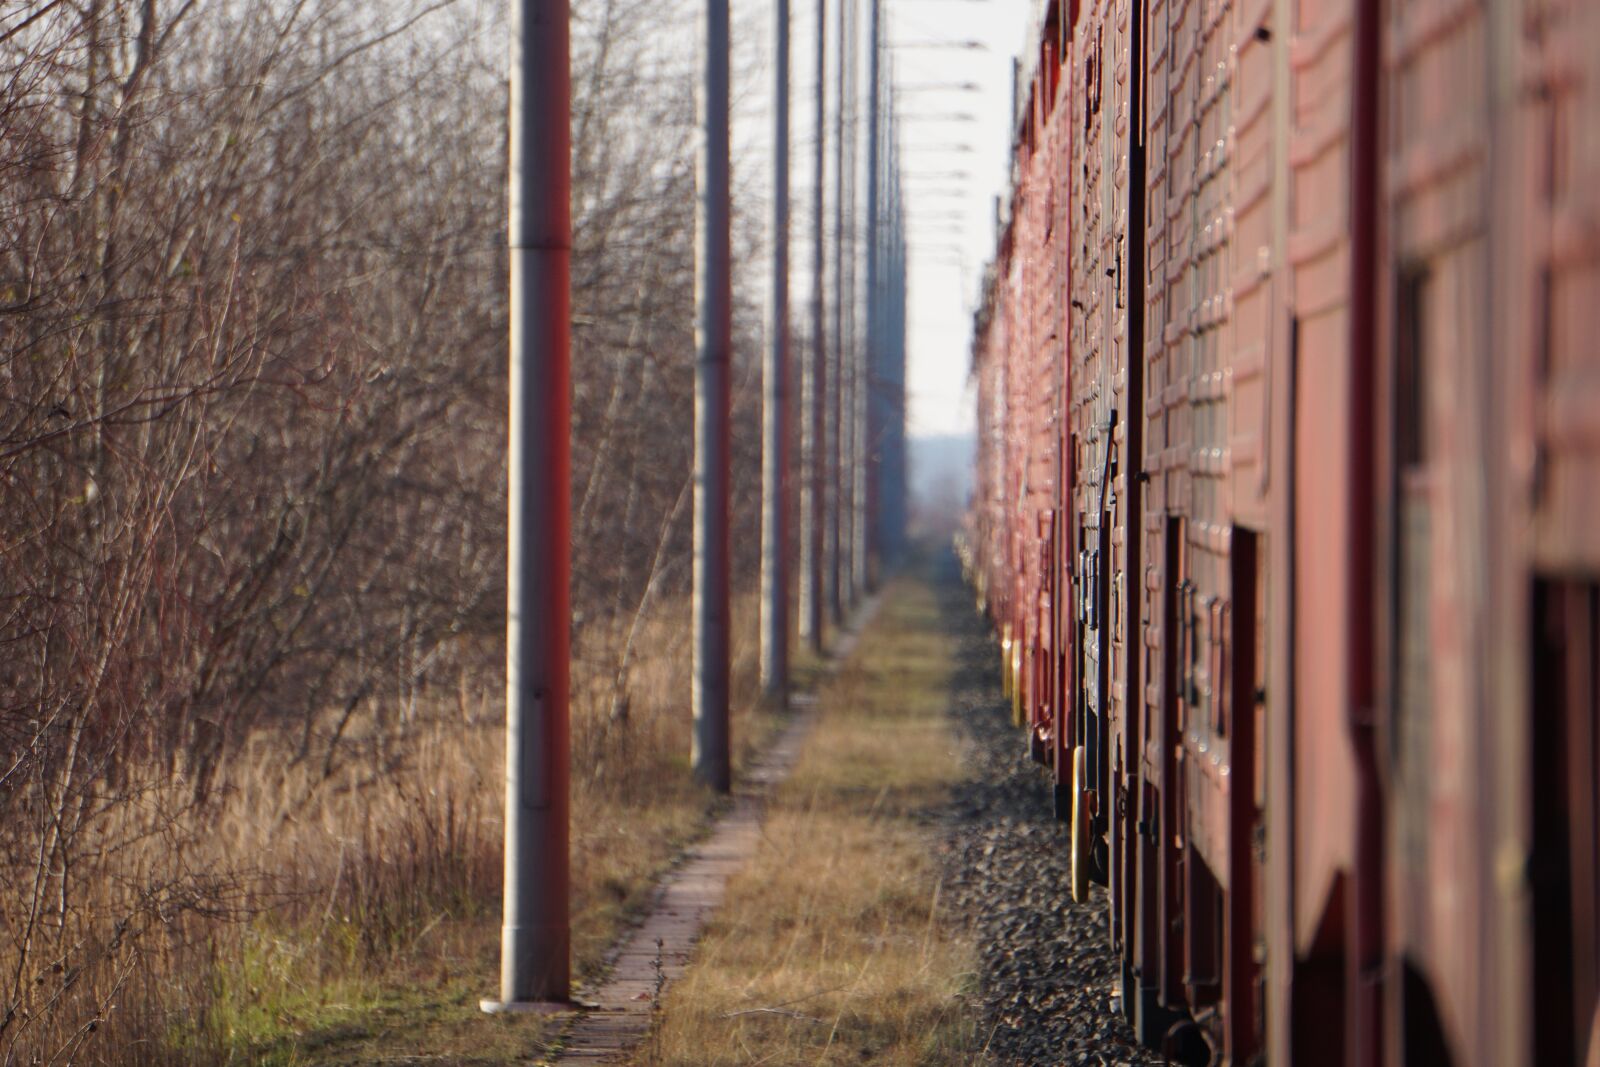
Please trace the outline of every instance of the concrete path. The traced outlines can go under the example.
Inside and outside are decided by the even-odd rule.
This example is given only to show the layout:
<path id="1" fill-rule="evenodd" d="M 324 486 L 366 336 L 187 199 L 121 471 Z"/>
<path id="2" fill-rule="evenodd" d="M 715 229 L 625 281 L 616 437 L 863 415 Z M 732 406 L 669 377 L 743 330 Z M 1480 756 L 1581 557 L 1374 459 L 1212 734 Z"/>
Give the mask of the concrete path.
<path id="1" fill-rule="evenodd" d="M 776 740 L 735 785 L 731 809 L 717 820 L 709 837 L 690 852 L 656 889 L 650 912 L 623 940 L 604 984 L 581 995 L 597 1007 L 576 1017 L 553 1063 L 559 1067 L 614 1062 L 645 1039 L 651 1027 L 653 1006 L 666 987 L 685 973 L 695 943 L 713 911 L 722 903 L 728 881 L 753 855 L 760 841 L 766 798 L 790 773 L 817 714 L 815 694 L 798 692 L 791 697 L 792 719 Z M 878 597 L 866 601 L 830 651 L 824 677 L 831 677 L 853 653 L 861 632 L 878 609 Z"/>

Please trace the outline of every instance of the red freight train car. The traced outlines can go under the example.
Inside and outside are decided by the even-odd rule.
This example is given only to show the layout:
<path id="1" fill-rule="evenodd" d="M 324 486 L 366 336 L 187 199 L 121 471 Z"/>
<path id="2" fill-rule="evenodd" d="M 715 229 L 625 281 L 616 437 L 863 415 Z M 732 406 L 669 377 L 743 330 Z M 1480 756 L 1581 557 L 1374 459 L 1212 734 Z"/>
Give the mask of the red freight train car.
<path id="1" fill-rule="evenodd" d="M 1012 192 L 976 331 L 981 456 L 967 562 L 1006 643 L 1005 681 L 1072 826 L 1075 894 L 1106 885 L 1127 1007 L 1141 1039 L 1189 1062 L 1297 1064 L 1600 1065 L 1600 301 L 1600 5 L 1582 0 L 1082 0 L 1041 4 L 1036 49 L 1019 84 Z"/>

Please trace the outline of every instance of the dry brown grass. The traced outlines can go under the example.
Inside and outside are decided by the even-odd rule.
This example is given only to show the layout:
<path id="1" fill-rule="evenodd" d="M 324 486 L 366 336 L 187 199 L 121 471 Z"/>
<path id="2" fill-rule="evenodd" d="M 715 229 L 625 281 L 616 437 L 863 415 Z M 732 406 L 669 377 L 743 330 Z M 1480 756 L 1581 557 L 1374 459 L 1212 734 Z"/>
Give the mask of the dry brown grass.
<path id="1" fill-rule="evenodd" d="M 60 968 L 45 965 L 0 1060 L 22 1063 L 49 1061 L 100 1064 L 335 1064 L 416 1059 L 445 1064 L 519 1064 L 544 1045 L 544 1021 L 483 1017 L 476 1001 L 497 989 L 503 735 L 499 696 L 465 685 L 420 703 L 408 723 L 375 706 L 347 726 L 333 758 L 292 759 L 299 738 L 263 733 L 231 760 L 202 804 L 185 769 L 147 768 L 136 795 L 88 823 L 78 850 L 96 865 L 93 893 L 65 903 L 55 928 L 41 932 L 65 947 Z M 574 651 L 573 951 L 577 973 L 587 977 L 673 856 L 703 828 L 716 802 L 687 775 L 689 664 L 686 630 L 675 605 L 645 627 L 626 720 L 612 718 L 608 687 L 590 681 L 611 675 L 604 640 Z M 755 625 L 735 628 L 736 723 L 741 760 L 771 733 L 770 719 L 755 709 Z M 0 968 L 20 958 L 17 930 L 0 922 Z M 754 602 L 739 603 L 739 618 L 753 616 Z"/>
<path id="2" fill-rule="evenodd" d="M 823 715 L 793 775 L 772 802 L 758 856 L 731 884 L 726 903 L 711 924 L 687 975 L 667 994 L 657 1031 L 636 1056 L 635 1064 L 968 1064 L 974 1062 L 974 1028 L 960 995 L 973 970 L 973 945 L 941 909 L 939 876 L 923 814 L 939 803 L 956 772 L 957 742 L 943 715 L 951 658 L 947 640 L 937 629 L 931 593 L 923 584 L 897 584 L 852 664 L 819 694 Z"/>

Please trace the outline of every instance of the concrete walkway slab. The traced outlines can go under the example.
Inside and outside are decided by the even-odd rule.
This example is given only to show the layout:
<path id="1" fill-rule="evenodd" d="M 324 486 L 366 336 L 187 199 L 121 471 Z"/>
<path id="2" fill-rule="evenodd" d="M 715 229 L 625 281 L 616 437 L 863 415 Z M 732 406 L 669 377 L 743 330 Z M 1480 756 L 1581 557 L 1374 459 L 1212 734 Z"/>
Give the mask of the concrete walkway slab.
<path id="1" fill-rule="evenodd" d="M 775 741 L 734 786 L 731 808 L 715 822 L 710 836 L 686 855 L 685 860 L 658 884 L 650 910 L 613 953 L 609 975 L 599 987 L 579 996 L 596 1007 L 575 1018 L 553 1063 L 560 1067 L 616 1062 L 646 1038 L 652 1025 L 655 1005 L 667 987 L 685 973 L 695 944 L 706 923 L 725 896 L 728 880 L 751 858 L 759 844 L 766 800 L 792 769 L 819 711 L 814 694 L 797 693 L 791 699 L 792 719 Z M 830 652 L 824 677 L 831 677 L 853 653 L 861 632 L 876 612 L 880 599 L 873 597 L 864 602 L 847 630 L 840 634 Z"/>

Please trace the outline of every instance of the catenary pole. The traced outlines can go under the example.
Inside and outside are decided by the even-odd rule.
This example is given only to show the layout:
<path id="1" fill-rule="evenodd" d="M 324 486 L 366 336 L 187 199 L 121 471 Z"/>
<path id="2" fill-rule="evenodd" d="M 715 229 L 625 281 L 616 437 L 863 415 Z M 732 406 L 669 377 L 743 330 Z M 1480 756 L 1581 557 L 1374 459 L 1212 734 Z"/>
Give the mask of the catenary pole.
<path id="1" fill-rule="evenodd" d="M 897 437 L 898 463 L 896 553 L 904 558 L 908 533 L 910 501 L 907 386 L 909 293 L 912 283 L 909 272 L 909 258 L 906 232 L 904 183 L 897 159 L 896 181 L 897 195 L 900 205 L 897 215 L 899 228 L 898 262 L 898 300 L 897 367 L 895 424 Z M 902 155 L 897 140 L 897 157 Z"/>
<path id="2" fill-rule="evenodd" d="M 845 364 L 840 401 L 841 434 L 840 505 L 840 578 L 842 606 L 847 610 L 855 603 L 855 544 L 856 512 L 855 475 L 861 461 L 862 447 L 856 415 L 858 398 L 863 387 L 862 364 L 865 348 L 866 301 L 871 296 L 863 291 L 863 238 L 860 209 L 861 77 L 861 17 L 859 0 L 852 0 L 850 54 L 848 171 L 846 189 L 846 243 L 848 250 L 846 344 L 841 357 Z"/>
<path id="3" fill-rule="evenodd" d="M 697 372 L 695 402 L 695 500 L 693 597 L 692 768 L 697 778 L 720 793 L 731 787 L 729 756 L 729 579 L 731 290 L 730 199 L 730 33 L 728 0 L 706 0 L 703 80 L 699 87 L 699 149 L 697 161 Z"/>
<path id="4" fill-rule="evenodd" d="M 879 566 L 886 569 L 893 566 L 892 514 L 894 509 L 899 348 L 898 333 L 900 270 L 898 251 L 898 149 L 892 101 L 892 81 L 886 65 L 880 83 L 879 205 L 881 238 L 878 248 L 877 276 L 882 305 L 871 417 L 874 429 L 875 453 L 874 514 L 871 534 Z"/>
<path id="5" fill-rule="evenodd" d="M 568 0 L 512 0 L 511 9 L 509 152 L 510 383 L 505 844 L 501 996 L 482 1005 L 486 1011 L 516 1011 L 568 1000 L 570 992 L 569 845 L 570 333 L 570 35 Z"/>
<path id="6" fill-rule="evenodd" d="M 887 117 L 891 132 L 885 148 L 890 157 L 888 176 L 892 233 L 890 244 L 891 268 L 889 300 L 892 308 L 886 377 L 884 486 L 882 506 L 886 527 L 882 552 L 889 565 L 898 563 L 905 551 L 907 514 L 906 375 L 906 299 L 908 283 L 904 220 L 903 184 L 900 166 L 901 149 L 891 96 Z"/>
<path id="7" fill-rule="evenodd" d="M 763 484 L 761 681 L 766 699 L 781 706 L 787 703 L 789 646 L 788 513 L 788 442 L 789 420 L 788 389 L 790 336 L 789 315 L 790 172 L 790 0 L 775 0 L 774 178 L 772 291 L 770 301 L 767 358 L 764 365 L 763 432 Z"/>
<path id="8" fill-rule="evenodd" d="M 839 487 L 840 443 L 839 401 L 846 342 L 846 292 L 847 262 L 845 220 L 845 179 L 847 164 L 847 74 L 850 58 L 848 47 L 848 26 L 853 0 L 839 0 L 837 17 L 834 163 L 833 294 L 832 339 L 830 346 L 825 404 L 826 471 L 825 480 L 823 581 L 825 608 L 829 619 L 837 623 L 842 617 L 839 589 Z"/>
<path id="9" fill-rule="evenodd" d="M 909 280 L 904 208 L 904 186 L 901 169 L 901 146 L 897 129 L 890 146 L 894 154 L 893 185 L 895 200 L 895 293 L 892 406 L 890 413 L 890 426 L 892 438 L 892 519 L 889 552 L 897 564 L 905 555 L 909 509 L 909 472 L 908 468 L 906 371 L 907 357 L 907 316 Z M 894 115 L 891 98 L 891 122 Z"/>
<path id="10" fill-rule="evenodd" d="M 868 72 L 868 152 L 866 210 L 867 329 L 858 389 L 856 417 L 858 438 L 864 442 L 854 475 L 853 582 L 858 591 L 866 591 L 869 580 L 869 468 L 881 468 L 882 444 L 878 412 L 884 354 L 884 320 L 882 204 L 882 115 L 881 62 L 883 50 L 882 0 L 870 0 L 870 18 Z"/>
<path id="11" fill-rule="evenodd" d="M 804 442 L 801 520 L 800 634 L 818 654 L 823 646 L 824 483 L 826 467 L 824 400 L 826 389 L 827 351 L 826 288 L 826 216 L 825 212 L 827 128 L 826 107 L 827 0 L 816 0 L 816 70 L 813 221 L 812 350 L 803 375 Z"/>
<path id="12" fill-rule="evenodd" d="M 837 625 L 844 620 L 844 603 L 842 553 L 844 549 L 843 494 L 844 435 L 843 426 L 845 377 L 853 344 L 853 250 L 851 245 L 849 200 L 854 138 L 852 95 L 854 91 L 854 25 L 858 18 L 857 0 L 840 0 L 838 48 L 835 160 L 835 206 L 834 339 L 830 363 L 830 387 L 827 412 L 829 461 L 827 496 L 829 505 L 826 532 L 825 589 L 829 614 Z"/>

